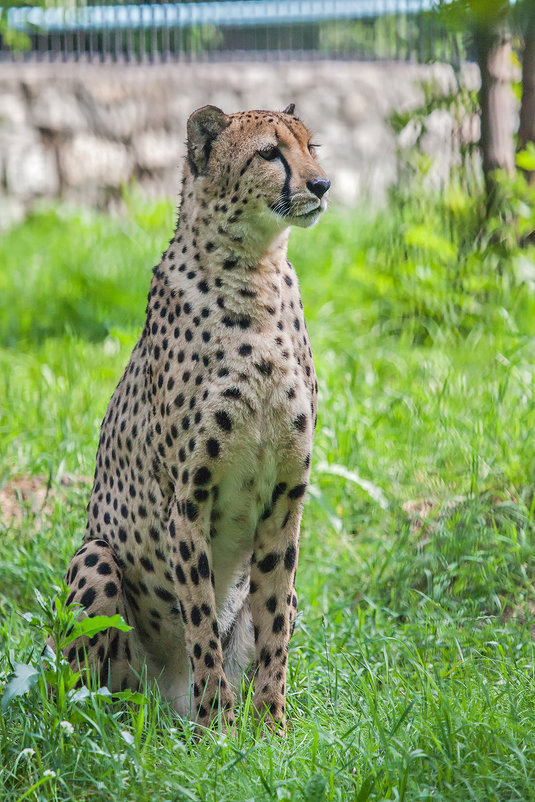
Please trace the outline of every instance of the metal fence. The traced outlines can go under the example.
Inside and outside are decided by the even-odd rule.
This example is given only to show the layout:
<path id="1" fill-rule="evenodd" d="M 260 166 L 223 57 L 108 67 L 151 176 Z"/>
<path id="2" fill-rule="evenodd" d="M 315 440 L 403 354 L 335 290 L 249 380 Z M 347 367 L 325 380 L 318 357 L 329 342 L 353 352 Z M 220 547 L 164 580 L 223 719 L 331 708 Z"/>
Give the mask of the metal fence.
<path id="1" fill-rule="evenodd" d="M 3 9 L 4 31 L 0 26 L 0 60 L 135 62 L 160 62 L 182 60 L 324 58 L 394 59 L 421 61 L 443 60 L 456 61 L 467 56 L 464 38 L 448 30 L 437 10 L 437 0 L 221 0 L 209 2 L 162 2 L 151 0 L 64 0 L 53 6 L 43 0 L 43 6 L 21 6 Z"/>

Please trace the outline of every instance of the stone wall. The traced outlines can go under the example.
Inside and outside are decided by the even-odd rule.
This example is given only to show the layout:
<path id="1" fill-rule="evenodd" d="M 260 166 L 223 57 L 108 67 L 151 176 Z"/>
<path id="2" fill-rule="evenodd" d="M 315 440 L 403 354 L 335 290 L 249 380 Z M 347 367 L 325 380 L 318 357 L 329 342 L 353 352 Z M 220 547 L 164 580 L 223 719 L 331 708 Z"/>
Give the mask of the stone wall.
<path id="1" fill-rule="evenodd" d="M 364 198 L 379 203 L 398 174 L 397 152 L 399 145 L 410 145 L 416 135 L 409 125 L 396 140 L 388 121 L 392 112 L 413 109 L 424 103 L 423 82 L 433 81 L 439 94 L 451 92 L 455 85 L 453 72 L 448 65 L 342 62 L 241 63 L 237 62 L 140 66 L 60 64 L 0 65 L 0 227 L 22 218 L 37 200 L 47 197 L 106 207 L 118 203 L 123 185 L 133 178 L 149 195 L 178 195 L 179 164 L 183 158 L 186 120 L 193 109 L 211 102 L 230 112 L 251 108 L 283 109 L 289 102 L 297 103 L 297 111 L 322 145 L 321 158 L 333 182 L 332 199 L 353 204 Z M 456 157 L 457 135 L 451 114 L 432 112 L 423 144 L 435 158 L 437 180 L 445 176 Z M 477 67 L 466 65 L 463 80 L 470 86 L 478 85 Z M 468 138 L 477 138 L 477 125 L 470 121 Z"/>

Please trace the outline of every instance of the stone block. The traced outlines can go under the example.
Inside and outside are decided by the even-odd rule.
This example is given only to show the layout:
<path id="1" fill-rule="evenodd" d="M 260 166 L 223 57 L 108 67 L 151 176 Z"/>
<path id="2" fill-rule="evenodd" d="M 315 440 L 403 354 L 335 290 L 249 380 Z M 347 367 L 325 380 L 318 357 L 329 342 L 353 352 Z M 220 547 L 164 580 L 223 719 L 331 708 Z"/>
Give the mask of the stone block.
<path id="1" fill-rule="evenodd" d="M 2 158 L 7 194 L 15 198 L 29 199 L 39 195 L 54 197 L 59 191 L 59 180 L 56 156 L 53 148 L 46 146 L 31 129 L 22 129 L 18 131 L 6 132 L 0 131 L 0 151 Z"/>
<path id="2" fill-rule="evenodd" d="M 452 66 L 448 64 L 438 63 L 427 66 L 428 74 L 428 78 L 434 85 L 436 94 L 447 95 L 455 91 L 456 89 L 456 83 L 455 74 Z"/>
<path id="3" fill-rule="evenodd" d="M 74 136 L 72 140 L 65 143 L 60 152 L 60 161 L 62 176 L 67 186 L 74 188 L 82 188 L 86 185 L 100 185 L 106 187 L 116 187 L 129 178 L 133 168 L 133 157 L 125 145 L 87 133 L 81 133 Z"/>
<path id="4" fill-rule="evenodd" d="M 451 114 L 445 109 L 435 109 L 424 119 L 425 130 L 420 142 L 423 152 L 436 157 L 443 155 L 445 150 L 450 150 L 452 145 L 452 139 L 454 131 L 454 123 Z"/>
<path id="5" fill-rule="evenodd" d="M 132 141 L 136 163 L 139 168 L 149 171 L 167 168 L 171 171 L 185 155 L 184 137 L 169 133 L 163 130 L 150 130 L 137 134 Z"/>
<path id="6" fill-rule="evenodd" d="M 479 91 L 481 84 L 481 75 L 477 63 L 473 62 L 466 62 L 461 65 L 460 76 L 461 84 L 471 91 Z"/>
<path id="7" fill-rule="evenodd" d="M 93 130 L 103 136 L 120 140 L 130 139 L 136 131 L 143 130 L 150 121 L 149 118 L 147 101 L 143 98 L 135 98 L 131 97 L 119 102 L 108 105 L 98 104 L 93 107 Z"/>
<path id="8" fill-rule="evenodd" d="M 74 93 L 74 88 L 72 84 L 63 82 L 59 85 L 55 83 L 43 83 L 34 88 L 31 104 L 31 117 L 33 125 L 40 129 L 55 132 L 67 132 L 84 130 L 88 126 L 88 121 L 78 99 Z"/>
<path id="9" fill-rule="evenodd" d="M 471 115 L 466 115 L 461 122 L 461 141 L 463 144 L 479 142 L 481 129 L 481 119 L 479 114 L 473 114 Z"/>
<path id="10" fill-rule="evenodd" d="M 0 128 L 20 126 L 24 126 L 27 121 L 27 110 L 26 105 L 21 93 L 14 87 L 13 89 L 0 86 Z"/>

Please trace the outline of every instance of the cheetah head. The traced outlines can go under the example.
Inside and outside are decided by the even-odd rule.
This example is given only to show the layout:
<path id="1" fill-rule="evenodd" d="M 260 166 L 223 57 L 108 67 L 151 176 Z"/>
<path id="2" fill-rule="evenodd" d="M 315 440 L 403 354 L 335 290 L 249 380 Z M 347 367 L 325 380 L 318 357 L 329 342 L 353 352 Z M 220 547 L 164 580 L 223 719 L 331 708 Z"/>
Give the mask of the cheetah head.
<path id="1" fill-rule="evenodd" d="M 331 184 L 317 161 L 316 148 L 311 139 L 311 133 L 294 113 L 294 104 L 290 104 L 282 113 L 258 110 L 227 115 L 217 107 L 208 105 L 194 112 L 188 120 L 188 168 L 197 192 L 219 199 L 216 208 L 227 212 L 230 223 L 245 228 L 261 223 L 275 233 L 291 225 L 306 227 L 314 225 L 327 207 L 326 194 Z"/>

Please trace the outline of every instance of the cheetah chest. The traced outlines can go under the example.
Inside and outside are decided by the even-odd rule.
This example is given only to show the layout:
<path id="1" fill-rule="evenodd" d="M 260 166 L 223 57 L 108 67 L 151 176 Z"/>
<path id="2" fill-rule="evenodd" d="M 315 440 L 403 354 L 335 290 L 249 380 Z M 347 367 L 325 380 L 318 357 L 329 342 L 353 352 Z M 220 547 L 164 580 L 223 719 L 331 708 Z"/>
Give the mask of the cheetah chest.
<path id="1" fill-rule="evenodd" d="M 223 461 L 215 477 L 217 484 L 217 496 L 212 505 L 210 516 L 210 534 L 217 599 L 223 602 L 228 588 L 242 573 L 251 556 L 255 536 L 263 523 L 268 538 L 270 529 L 274 531 L 281 525 L 288 511 L 288 500 L 284 497 L 294 487 L 299 485 L 307 474 L 312 437 L 311 430 L 303 432 L 299 410 L 310 402 L 303 389 L 302 394 L 297 394 L 292 404 L 282 408 L 277 393 L 251 426 L 243 425 L 229 444 Z"/>

